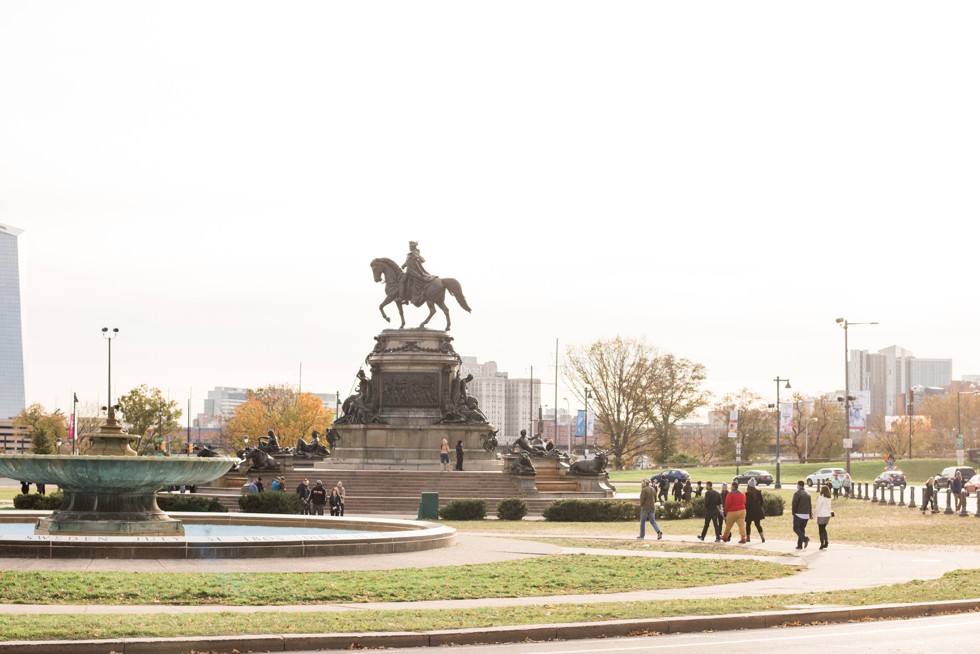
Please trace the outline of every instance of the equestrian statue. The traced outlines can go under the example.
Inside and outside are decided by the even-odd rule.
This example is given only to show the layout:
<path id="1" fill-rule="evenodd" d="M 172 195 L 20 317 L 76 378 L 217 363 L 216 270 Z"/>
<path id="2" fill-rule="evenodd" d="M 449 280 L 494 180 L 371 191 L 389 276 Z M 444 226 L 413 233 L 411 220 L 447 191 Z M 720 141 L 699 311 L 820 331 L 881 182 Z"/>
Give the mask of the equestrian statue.
<path id="1" fill-rule="evenodd" d="M 428 273 L 424 267 L 425 260 L 418 251 L 418 242 L 413 241 L 409 243 L 410 250 L 402 267 L 389 258 L 375 258 L 370 264 L 376 283 L 384 281 L 386 297 L 379 307 L 381 313 L 386 321 L 391 322 L 384 309 L 389 304 L 395 301 L 401 320 L 401 329 L 405 326 L 403 304 L 412 304 L 418 308 L 425 304 L 429 310 L 429 315 L 418 327 L 423 329 L 434 315 L 436 307 L 440 308 L 445 315 L 447 321 L 445 331 L 450 331 L 451 321 L 449 311 L 445 303 L 445 295 L 447 291 L 453 296 L 464 310 L 471 312 L 458 281 L 452 278 L 441 278 Z"/>

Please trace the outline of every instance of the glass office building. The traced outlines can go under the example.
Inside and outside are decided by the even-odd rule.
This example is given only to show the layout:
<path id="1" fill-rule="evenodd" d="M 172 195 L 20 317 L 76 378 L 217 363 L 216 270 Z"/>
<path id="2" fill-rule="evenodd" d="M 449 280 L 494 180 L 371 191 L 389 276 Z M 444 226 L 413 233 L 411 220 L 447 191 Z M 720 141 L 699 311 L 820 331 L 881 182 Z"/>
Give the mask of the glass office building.
<path id="1" fill-rule="evenodd" d="M 0 420 L 17 416 L 25 406 L 25 393 L 19 274 L 18 247 L 17 238 L 22 230 L 0 223 Z"/>

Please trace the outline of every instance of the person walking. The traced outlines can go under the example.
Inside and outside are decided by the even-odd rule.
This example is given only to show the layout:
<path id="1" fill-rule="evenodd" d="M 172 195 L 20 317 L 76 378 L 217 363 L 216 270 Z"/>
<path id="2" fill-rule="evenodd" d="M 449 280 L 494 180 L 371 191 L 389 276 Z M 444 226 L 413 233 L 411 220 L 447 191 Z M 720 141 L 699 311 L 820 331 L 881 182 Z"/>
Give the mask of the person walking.
<path id="1" fill-rule="evenodd" d="M 851 476 L 846 472 L 842 481 L 842 485 L 843 495 L 845 499 L 850 499 L 852 490 L 852 480 Z"/>
<path id="2" fill-rule="evenodd" d="M 924 515 L 927 509 L 931 504 L 931 513 L 938 513 L 938 501 L 934 483 L 934 477 L 930 477 L 926 482 L 922 496 L 922 506 L 921 510 Z"/>
<path id="3" fill-rule="evenodd" d="M 798 538 L 797 550 L 807 547 L 810 539 L 806 535 L 806 529 L 808 521 L 812 518 L 812 503 L 810 495 L 805 489 L 805 482 L 801 480 L 797 484 L 798 489 L 794 494 L 792 498 L 791 507 L 793 518 L 793 530 L 796 534 Z M 831 491 L 825 484 L 820 493 Z"/>
<path id="4" fill-rule="evenodd" d="M 441 472 L 449 471 L 450 457 L 450 447 L 447 439 L 443 438 L 440 448 L 440 460 Z"/>
<path id="5" fill-rule="evenodd" d="M 304 515 L 309 515 L 310 513 L 309 505 L 308 501 L 310 492 L 309 483 L 308 479 L 303 479 L 298 485 L 295 492 L 298 497 L 303 501 L 304 505 L 301 514 Z"/>
<path id="6" fill-rule="evenodd" d="M 463 471 L 464 452 L 463 441 L 458 439 L 455 449 L 456 458 L 455 465 L 455 471 Z"/>
<path id="7" fill-rule="evenodd" d="M 346 490 L 343 485 L 342 481 L 338 481 L 335 488 L 340 498 L 340 511 L 339 515 L 344 516 L 345 512 L 346 494 Z"/>
<path id="8" fill-rule="evenodd" d="M 667 478 L 665 473 L 661 473 L 658 477 L 657 487 L 659 488 L 658 495 L 661 502 L 667 502 L 669 491 L 669 481 Z"/>
<path id="9" fill-rule="evenodd" d="M 322 516 L 324 515 L 324 509 L 328 500 L 328 494 L 321 480 L 317 480 L 314 487 L 310 492 L 309 497 L 309 501 L 311 505 L 311 514 Z"/>
<path id="10" fill-rule="evenodd" d="M 696 486 L 694 490 L 694 496 L 697 497 L 701 497 L 703 492 L 704 492 L 704 488 L 701 481 L 698 481 Z"/>
<path id="11" fill-rule="evenodd" d="M 963 509 L 964 499 L 963 493 L 964 487 L 964 481 L 961 473 L 958 469 L 955 473 L 953 478 L 950 482 L 949 487 L 947 492 L 952 493 L 955 504 L 955 511 L 960 513 Z"/>
<path id="12" fill-rule="evenodd" d="M 685 481 L 682 492 L 682 499 L 686 502 L 690 502 L 692 498 L 692 485 L 689 479 Z"/>
<path id="13" fill-rule="evenodd" d="M 672 494 L 674 501 L 680 502 L 682 500 L 683 488 L 683 482 L 679 479 L 677 479 L 674 484 L 672 488 Z"/>
<path id="14" fill-rule="evenodd" d="M 655 514 L 657 505 L 655 493 L 648 479 L 641 480 L 641 489 L 639 501 L 640 511 L 640 533 L 637 539 L 645 539 L 645 526 L 648 519 L 656 532 L 658 541 L 663 538 L 663 532 L 655 520 Z"/>
<path id="15" fill-rule="evenodd" d="M 330 516 L 342 516 L 342 505 L 340 497 L 336 487 L 331 490 L 328 500 L 330 508 Z"/>
<path id="16" fill-rule="evenodd" d="M 723 509 L 720 493 L 713 489 L 713 483 L 709 481 L 705 484 L 704 497 L 704 506 L 705 512 L 703 528 L 701 534 L 697 537 L 704 542 L 709 525 L 713 526 L 715 534 L 715 542 L 721 542 L 721 529 Z"/>
<path id="17" fill-rule="evenodd" d="M 748 480 L 748 486 L 745 493 L 746 499 L 746 542 L 750 542 L 751 538 L 752 524 L 755 524 L 760 539 L 763 543 L 766 541 L 761 523 L 765 518 L 762 493 L 757 487 L 755 478 Z"/>
<path id="18" fill-rule="evenodd" d="M 830 489 L 823 487 L 818 495 L 813 515 L 817 518 L 818 530 L 821 544 L 819 549 L 823 550 L 828 548 L 829 544 L 827 533 L 827 526 L 833 514 L 831 503 L 831 493 Z"/>
<path id="19" fill-rule="evenodd" d="M 738 529 L 740 537 L 739 543 L 743 544 L 747 542 L 745 530 L 745 513 L 746 499 L 745 494 L 740 491 L 738 482 L 733 482 L 725 500 L 725 522 L 726 526 L 724 535 L 722 537 L 722 542 L 729 542 L 731 538 L 732 525 L 736 525 Z"/>
<path id="20" fill-rule="evenodd" d="M 835 471 L 831 480 L 831 485 L 833 492 L 833 498 L 838 500 L 840 493 L 842 486 L 842 481 L 839 476 Z"/>

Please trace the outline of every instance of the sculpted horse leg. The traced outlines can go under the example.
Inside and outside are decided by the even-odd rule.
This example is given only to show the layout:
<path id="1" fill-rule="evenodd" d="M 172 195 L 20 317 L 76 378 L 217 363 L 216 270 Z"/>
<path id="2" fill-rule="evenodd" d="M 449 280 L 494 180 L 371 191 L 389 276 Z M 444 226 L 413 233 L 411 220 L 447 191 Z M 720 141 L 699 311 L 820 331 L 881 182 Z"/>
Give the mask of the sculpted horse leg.
<path id="1" fill-rule="evenodd" d="M 435 308 L 434 304 L 432 300 L 427 299 L 426 304 L 429 310 L 429 314 L 425 320 L 419 325 L 419 328 L 425 328 L 426 325 L 435 314 Z"/>

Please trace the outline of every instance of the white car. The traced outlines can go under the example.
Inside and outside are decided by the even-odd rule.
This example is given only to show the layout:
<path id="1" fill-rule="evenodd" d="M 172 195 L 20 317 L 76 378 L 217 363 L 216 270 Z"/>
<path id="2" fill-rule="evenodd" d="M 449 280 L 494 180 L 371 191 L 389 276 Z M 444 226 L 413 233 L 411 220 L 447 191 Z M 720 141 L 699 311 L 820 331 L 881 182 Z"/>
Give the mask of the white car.
<path id="1" fill-rule="evenodd" d="M 812 487 L 816 484 L 820 484 L 832 479 L 835 471 L 842 482 L 848 473 L 844 468 L 823 468 L 812 474 L 808 475 L 805 481 L 807 485 Z"/>

